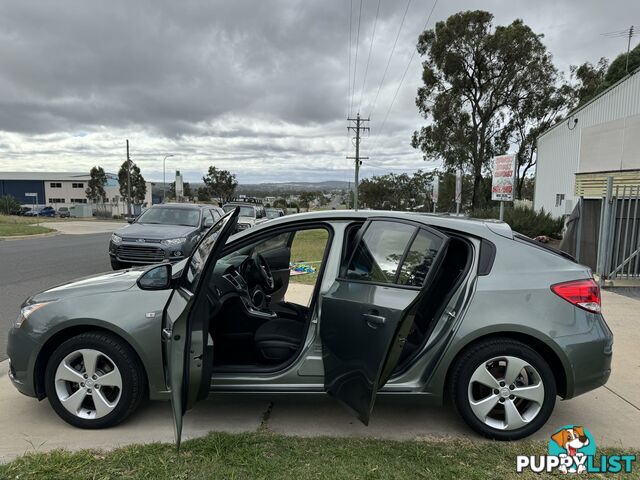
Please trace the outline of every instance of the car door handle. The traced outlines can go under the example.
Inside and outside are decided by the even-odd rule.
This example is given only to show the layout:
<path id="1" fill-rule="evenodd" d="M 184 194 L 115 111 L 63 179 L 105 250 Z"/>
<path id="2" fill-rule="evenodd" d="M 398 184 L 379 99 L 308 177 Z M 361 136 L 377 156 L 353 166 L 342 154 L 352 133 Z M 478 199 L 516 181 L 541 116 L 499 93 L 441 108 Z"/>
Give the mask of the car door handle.
<path id="1" fill-rule="evenodd" d="M 378 328 L 380 326 L 384 325 L 386 321 L 385 317 L 378 315 L 374 313 L 366 313 L 361 315 L 365 320 L 368 326 L 374 329 Z"/>

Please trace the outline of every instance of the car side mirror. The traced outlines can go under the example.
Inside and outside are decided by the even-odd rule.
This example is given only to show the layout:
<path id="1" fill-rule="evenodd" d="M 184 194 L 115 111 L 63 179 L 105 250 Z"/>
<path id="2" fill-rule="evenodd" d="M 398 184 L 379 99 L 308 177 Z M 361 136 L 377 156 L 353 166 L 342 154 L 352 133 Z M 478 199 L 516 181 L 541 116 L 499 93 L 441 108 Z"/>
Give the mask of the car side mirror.
<path id="1" fill-rule="evenodd" d="M 128 217 L 127 221 L 130 225 L 131 224 L 135 222 L 135 218 L 129 218 Z"/>
<path id="2" fill-rule="evenodd" d="M 172 273 L 172 269 L 171 264 L 164 263 L 151 268 L 145 272 L 137 281 L 138 286 L 143 290 L 163 290 L 171 287 Z"/>

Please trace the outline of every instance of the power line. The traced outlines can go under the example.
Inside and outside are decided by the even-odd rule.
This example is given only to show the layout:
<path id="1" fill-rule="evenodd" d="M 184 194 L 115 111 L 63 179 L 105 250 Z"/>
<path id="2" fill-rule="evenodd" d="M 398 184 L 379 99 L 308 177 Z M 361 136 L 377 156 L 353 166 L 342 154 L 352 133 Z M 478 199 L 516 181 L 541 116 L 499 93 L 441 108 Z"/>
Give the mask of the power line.
<path id="1" fill-rule="evenodd" d="M 358 19 L 358 24 L 356 38 L 356 47 L 354 61 L 353 85 L 353 87 L 351 94 L 351 98 L 349 111 L 349 115 L 351 114 L 353 101 L 353 96 L 355 93 L 356 76 L 357 68 L 357 62 L 359 42 L 360 24 L 361 24 L 362 6 L 363 0 L 360 0 L 359 14 Z"/>
<path id="2" fill-rule="evenodd" d="M 388 118 L 390 112 L 396 99 L 400 89 L 405 79 L 407 73 L 415 56 L 417 49 L 418 48 L 414 48 L 408 62 L 406 67 L 395 91 L 394 95 L 385 115 L 385 116 L 378 131 L 382 131 L 385 125 Z M 439 0 L 435 0 L 430 11 L 425 23 L 422 29 L 422 33 L 425 30 L 432 16 L 434 10 Z"/>
<path id="3" fill-rule="evenodd" d="M 389 69 L 390 64 L 401 32 L 403 27 L 408 10 L 412 0 L 408 0 L 398 31 L 387 62 L 382 78 L 377 90 L 376 95 L 372 104 L 371 112 L 369 116 L 370 117 L 372 116 L 383 84 Z"/>
<path id="4" fill-rule="evenodd" d="M 360 111 L 362 104 L 362 100 L 365 88 L 368 71 L 371 57 L 373 43 L 374 41 L 377 23 L 380 8 L 381 0 L 378 0 L 375 18 L 371 37 L 370 48 L 367 59 L 364 76 L 358 107 L 358 112 Z"/>
<path id="5" fill-rule="evenodd" d="M 353 0 L 350 0 L 349 28 L 349 35 L 348 58 L 348 70 L 349 74 L 348 83 L 347 111 L 347 118 L 350 114 L 351 90 L 351 62 L 352 40 L 352 22 L 353 4 Z"/>

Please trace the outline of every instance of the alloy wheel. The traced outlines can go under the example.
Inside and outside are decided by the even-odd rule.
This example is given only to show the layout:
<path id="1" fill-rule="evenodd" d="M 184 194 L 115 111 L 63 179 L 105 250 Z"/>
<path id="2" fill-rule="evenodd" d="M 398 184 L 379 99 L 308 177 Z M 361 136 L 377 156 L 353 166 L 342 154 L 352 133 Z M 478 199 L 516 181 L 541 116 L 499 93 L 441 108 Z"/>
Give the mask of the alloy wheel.
<path id="1" fill-rule="evenodd" d="M 75 416 L 86 419 L 96 419 L 106 416 L 116 408 L 121 397 L 123 380 L 120 372 L 113 360 L 103 353 L 94 349 L 78 349 L 65 356 L 58 366 L 55 373 L 55 391 L 60 402 L 65 409 Z"/>
<path id="2" fill-rule="evenodd" d="M 544 384 L 538 371 L 526 361 L 514 356 L 501 356 L 492 358 L 478 366 L 470 378 L 468 389 L 468 398 L 471 409 L 475 416 L 486 425 L 495 429 L 504 430 L 515 430 L 523 427 L 530 423 L 541 411 L 545 396 Z"/>

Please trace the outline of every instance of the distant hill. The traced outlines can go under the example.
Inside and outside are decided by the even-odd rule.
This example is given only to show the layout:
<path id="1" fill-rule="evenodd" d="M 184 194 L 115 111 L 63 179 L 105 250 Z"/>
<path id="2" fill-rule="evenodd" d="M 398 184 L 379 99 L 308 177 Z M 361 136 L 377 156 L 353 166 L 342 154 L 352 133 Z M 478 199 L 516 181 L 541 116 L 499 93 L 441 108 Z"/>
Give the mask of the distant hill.
<path id="1" fill-rule="evenodd" d="M 307 191 L 320 191 L 325 193 L 347 191 L 353 182 L 339 181 L 322 181 L 320 182 L 282 182 L 247 184 L 239 184 L 237 191 L 238 195 L 259 196 L 275 196 L 285 194 L 295 194 Z M 154 182 L 153 191 L 153 195 L 162 196 L 162 182 Z M 193 192 L 204 185 L 202 182 L 189 182 L 191 188 Z M 167 181 L 167 190 L 170 184 Z"/>
<path id="2" fill-rule="evenodd" d="M 340 181 L 322 181 L 320 182 L 282 182 L 251 184 L 240 184 L 238 187 L 238 194 L 247 194 L 247 192 L 281 193 L 288 193 L 308 191 L 321 191 L 326 192 L 346 190 L 349 188 L 350 182 Z"/>

